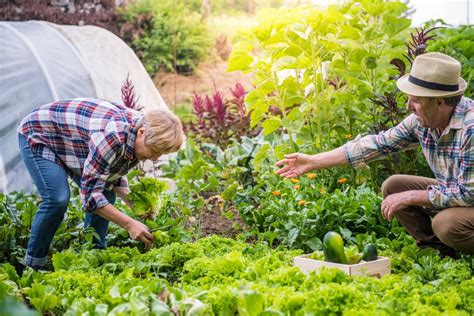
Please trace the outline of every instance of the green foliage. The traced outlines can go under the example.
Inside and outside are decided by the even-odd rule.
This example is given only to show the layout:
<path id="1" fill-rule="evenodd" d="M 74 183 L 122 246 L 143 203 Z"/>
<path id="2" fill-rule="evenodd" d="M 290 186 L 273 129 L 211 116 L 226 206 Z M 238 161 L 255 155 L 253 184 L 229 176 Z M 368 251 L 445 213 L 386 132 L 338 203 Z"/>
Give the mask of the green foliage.
<path id="1" fill-rule="evenodd" d="M 232 14 L 241 14 L 249 11 L 249 0 L 211 0 L 211 10 L 212 14 L 223 14 L 227 15 Z M 279 7 L 284 4 L 284 0 L 256 0 L 255 3 L 256 9 L 262 8 L 275 7 Z M 202 5 L 202 0 L 180 0 L 191 10 L 195 12 L 201 13 Z M 301 2 L 306 3 L 311 1 L 308 0 L 299 0 L 300 4 Z"/>
<path id="2" fill-rule="evenodd" d="M 474 44 L 472 40 L 474 37 L 474 26 L 470 25 L 467 25 L 455 28 L 438 29 L 435 43 L 428 46 L 428 50 L 431 52 L 442 52 L 460 61 L 462 68 L 461 76 L 468 82 L 468 87 L 465 92 L 466 97 L 472 97 L 474 93 Z"/>
<path id="3" fill-rule="evenodd" d="M 87 313 L 98 315 L 117 314 L 153 314 L 172 315 L 172 311 L 180 310 L 182 314 L 202 313 L 206 315 L 241 314 L 252 315 L 257 311 L 272 315 L 322 313 L 375 314 L 381 311 L 388 314 L 412 314 L 423 313 L 468 315 L 473 312 L 473 288 L 471 257 L 459 260 L 439 259 L 434 251 L 417 249 L 414 244 L 405 248 L 401 254 L 390 253 L 395 274 L 378 279 L 369 277 L 350 277 L 338 269 L 321 269 L 306 275 L 292 265 L 293 258 L 301 254 L 301 250 L 273 249 L 264 243 L 246 243 L 214 236 L 191 243 L 176 243 L 141 254 L 137 249 L 111 247 L 105 250 L 84 250 L 80 252 L 67 251 L 54 255 L 55 271 L 48 273 L 25 270 L 20 279 L 8 264 L 0 268 L 0 280 L 8 280 L 20 297 L 28 297 L 30 303 L 45 314 L 81 315 Z M 24 308 L 7 298 L 8 308 L 21 312 Z M 5 306 L 0 294 L 0 310 Z"/>
<path id="4" fill-rule="evenodd" d="M 30 302 L 36 309 L 42 312 L 46 312 L 47 311 L 52 310 L 59 304 L 59 299 L 54 293 L 55 290 L 53 286 L 48 285 L 44 285 L 34 282 L 31 287 L 26 290 L 26 294 L 28 295 Z"/>
<path id="5" fill-rule="evenodd" d="M 325 233 L 331 230 L 338 231 L 347 242 L 356 243 L 358 234 L 373 233 L 378 238 L 384 238 L 397 239 L 400 234 L 404 234 L 396 222 L 390 223 L 384 220 L 380 214 L 380 204 L 382 199 L 377 192 L 366 186 L 354 187 L 350 185 L 350 179 L 343 177 L 334 172 L 311 174 L 295 179 L 284 179 L 274 174 L 271 169 L 259 173 L 256 180 L 256 184 L 237 194 L 236 201 L 242 218 L 256 235 L 272 243 L 276 241 L 289 247 L 310 250 L 321 249 L 321 241 Z"/>
<path id="6" fill-rule="evenodd" d="M 31 223 L 30 217 L 33 218 L 36 209 L 30 199 L 26 199 L 18 204 L 14 202 L 17 200 L 17 196 L 13 194 L 7 195 L 0 193 L 0 239 L 2 242 L 0 245 L 0 258 L 1 258 L 10 262 L 15 263 L 21 255 L 16 252 L 20 250 L 20 245 L 24 247 L 26 246 L 26 242 L 22 239 L 27 238 L 29 226 Z M 25 224 L 21 219 L 23 216 L 27 222 Z M 21 208 L 24 208 L 24 212 L 22 212 Z"/>
<path id="7" fill-rule="evenodd" d="M 206 26 L 200 22 L 200 15 L 190 12 L 183 3 L 172 0 L 153 1 L 149 0 L 141 0 L 129 3 L 126 7 L 118 11 L 119 16 L 125 21 L 122 27 L 123 32 L 122 37 L 142 61 L 151 77 L 161 69 L 169 71 L 176 70 L 181 73 L 188 73 L 192 72 L 209 51 L 210 39 Z"/>
<path id="8" fill-rule="evenodd" d="M 369 98 L 393 87 L 395 83 L 388 78 L 395 73 L 389 62 L 392 58 L 402 55 L 404 48 L 400 35 L 409 26 L 410 21 L 402 17 L 407 8 L 404 3 L 384 1 L 367 0 L 363 1 L 350 1 L 341 6 L 331 6 L 325 10 L 306 8 L 271 10 L 262 11 L 258 18 L 259 24 L 249 31 L 242 41 L 235 44 L 229 63 L 229 70 L 253 71 L 256 89 L 247 95 L 246 102 L 252 111 L 251 124 L 262 122 L 263 131 L 266 135 L 281 131 L 288 134 L 292 151 L 305 150 L 319 151 L 332 148 L 344 141 L 345 136 L 365 132 L 370 124 L 378 121 L 382 110 L 375 107 L 369 107 Z"/>
<path id="9" fill-rule="evenodd" d="M 34 316 L 39 315 L 39 313 L 26 307 L 25 305 L 19 302 L 12 297 L 10 296 L 6 296 L 2 298 L 0 298 L 0 315 L 5 316 L 11 315 L 20 316 Z M 0 297 L 2 297 L 1 294 Z"/>
<path id="10" fill-rule="evenodd" d="M 163 205 L 163 197 L 161 196 L 164 191 L 168 189 L 168 185 L 167 182 L 159 180 L 155 178 L 149 177 L 144 177 L 137 182 L 130 185 L 130 193 L 126 196 L 133 204 L 133 211 L 137 216 L 145 218 L 150 217 L 155 217 L 159 212 Z"/>

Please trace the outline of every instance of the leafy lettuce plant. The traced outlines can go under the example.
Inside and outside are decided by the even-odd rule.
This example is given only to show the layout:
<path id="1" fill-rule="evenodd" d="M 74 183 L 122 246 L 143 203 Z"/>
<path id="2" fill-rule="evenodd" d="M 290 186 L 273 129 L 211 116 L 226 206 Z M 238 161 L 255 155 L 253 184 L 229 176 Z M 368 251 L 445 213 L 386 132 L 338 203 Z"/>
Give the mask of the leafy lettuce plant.
<path id="1" fill-rule="evenodd" d="M 143 177 L 138 182 L 130 185 L 131 192 L 126 196 L 133 204 L 133 211 L 135 215 L 143 219 L 154 219 L 162 207 L 164 202 L 164 198 L 161 194 L 168 189 L 168 184 L 164 181 L 149 177 Z"/>

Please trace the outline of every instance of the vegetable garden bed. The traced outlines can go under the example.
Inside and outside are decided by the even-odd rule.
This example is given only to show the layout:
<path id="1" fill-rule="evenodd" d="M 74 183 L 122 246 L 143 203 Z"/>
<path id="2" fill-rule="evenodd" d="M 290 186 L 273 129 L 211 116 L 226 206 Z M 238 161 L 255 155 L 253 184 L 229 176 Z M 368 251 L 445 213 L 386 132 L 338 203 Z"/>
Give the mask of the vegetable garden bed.
<path id="1" fill-rule="evenodd" d="M 434 252 L 417 250 L 416 246 L 408 247 L 400 254 L 391 253 L 393 274 L 384 276 L 379 279 L 366 276 L 350 276 L 338 269 L 323 268 L 306 275 L 292 264 L 293 258 L 301 254 L 300 250 L 273 249 L 262 243 L 251 244 L 221 237 L 214 236 L 201 239 L 194 243 L 178 243 L 141 253 L 135 248 L 110 248 L 106 250 L 64 251 L 53 256 L 54 272 L 39 272 L 28 269 L 19 277 L 14 268 L 6 263 L 0 269 L 0 293 L 8 293 L 22 299 L 43 313 L 73 315 L 123 315 L 127 314 L 142 315 L 152 314 L 159 315 L 334 315 L 373 315 L 430 314 L 471 315 L 474 311 L 474 283 L 471 257 L 458 260 L 447 258 L 441 260 Z"/>

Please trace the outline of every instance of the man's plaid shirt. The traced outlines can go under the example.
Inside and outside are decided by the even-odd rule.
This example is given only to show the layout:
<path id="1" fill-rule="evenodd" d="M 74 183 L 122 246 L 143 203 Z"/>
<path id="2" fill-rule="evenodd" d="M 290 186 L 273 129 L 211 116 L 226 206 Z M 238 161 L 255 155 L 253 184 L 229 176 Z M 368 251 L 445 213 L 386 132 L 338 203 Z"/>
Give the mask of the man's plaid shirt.
<path id="1" fill-rule="evenodd" d="M 363 167 L 370 162 L 382 158 L 390 153 L 414 148 L 420 144 L 423 152 L 439 184 L 427 187 L 429 191 L 429 199 L 435 208 L 440 209 L 451 207 L 457 207 L 474 206 L 474 101 L 463 97 L 461 101 L 456 107 L 449 123 L 441 136 L 437 130 L 420 126 L 414 114 L 409 116 L 396 126 L 377 135 L 371 135 L 363 137 L 358 137 L 344 146 L 345 156 L 353 167 Z"/>
<path id="2" fill-rule="evenodd" d="M 71 176 L 80 176 L 80 190 L 81 200 L 86 211 L 90 212 L 109 203 L 103 194 L 103 189 L 115 186 L 128 186 L 125 176 L 131 168 L 137 165 L 138 161 L 135 155 L 134 148 L 137 131 L 143 117 L 140 113 L 120 105 L 102 100 L 89 98 L 81 98 L 50 103 L 36 109 L 23 119 L 17 131 L 26 137 L 33 153 L 46 159 L 54 162 L 66 169 Z"/>

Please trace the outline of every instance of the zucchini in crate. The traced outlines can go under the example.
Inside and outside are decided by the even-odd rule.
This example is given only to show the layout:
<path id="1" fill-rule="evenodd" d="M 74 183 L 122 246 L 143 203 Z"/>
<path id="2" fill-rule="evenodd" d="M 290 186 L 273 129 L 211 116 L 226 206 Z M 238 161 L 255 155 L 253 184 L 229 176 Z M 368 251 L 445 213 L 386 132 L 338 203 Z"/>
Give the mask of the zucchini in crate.
<path id="1" fill-rule="evenodd" d="M 378 257 L 376 245 L 369 243 L 364 246 L 362 260 L 367 261 L 372 261 L 377 260 Z"/>
<path id="2" fill-rule="evenodd" d="M 344 243 L 342 237 L 338 233 L 333 231 L 328 231 L 330 232 L 326 233 L 323 239 L 323 250 L 325 258 L 325 261 L 330 262 L 348 264 L 349 262 L 345 254 L 344 249 Z"/>

